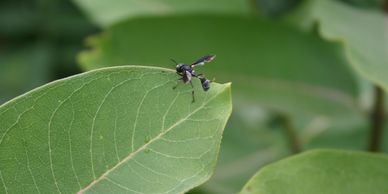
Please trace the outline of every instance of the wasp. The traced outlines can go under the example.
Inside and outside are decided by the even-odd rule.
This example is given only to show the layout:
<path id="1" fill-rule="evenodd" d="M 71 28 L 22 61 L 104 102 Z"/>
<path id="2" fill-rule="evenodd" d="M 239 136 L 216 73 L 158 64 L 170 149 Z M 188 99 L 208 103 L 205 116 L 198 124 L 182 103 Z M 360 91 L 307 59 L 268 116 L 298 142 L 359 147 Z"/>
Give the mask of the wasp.
<path id="1" fill-rule="evenodd" d="M 202 75 L 204 74 L 196 74 L 194 68 L 197 66 L 201 66 L 208 62 L 212 61 L 216 56 L 217 55 L 207 55 L 200 58 L 191 64 L 177 63 L 174 59 L 170 59 L 176 64 L 176 73 L 180 76 L 179 80 L 182 80 L 184 84 L 190 83 L 191 87 L 193 88 L 192 93 L 192 102 L 195 102 L 194 93 L 194 87 L 192 83 L 192 79 L 193 77 L 198 78 L 201 82 L 202 87 L 204 91 L 208 91 L 210 89 L 210 85 L 211 81 L 207 79 Z M 172 88 L 174 89 L 178 86 L 176 86 Z"/>

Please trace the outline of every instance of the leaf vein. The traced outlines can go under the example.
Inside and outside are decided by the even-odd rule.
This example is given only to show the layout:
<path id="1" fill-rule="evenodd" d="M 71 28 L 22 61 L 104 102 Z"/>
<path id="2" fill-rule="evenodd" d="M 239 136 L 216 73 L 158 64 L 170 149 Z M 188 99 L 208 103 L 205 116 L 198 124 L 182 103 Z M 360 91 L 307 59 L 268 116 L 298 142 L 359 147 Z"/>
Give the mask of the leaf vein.
<path id="1" fill-rule="evenodd" d="M 102 75 L 102 77 L 98 77 L 89 81 L 90 82 L 84 83 L 80 86 L 80 87 L 76 89 L 68 96 L 62 101 L 58 104 L 58 105 L 54 110 L 49 119 L 48 126 L 48 140 L 49 158 L 50 168 L 54 183 L 59 193 L 61 193 L 55 175 L 53 167 L 52 156 L 51 151 L 52 153 L 51 144 L 51 124 L 53 119 L 60 107 L 68 100 L 77 92 L 92 82 L 97 80 L 103 77 Z"/>
<path id="2" fill-rule="evenodd" d="M 75 176 L 77 183 L 78 184 L 80 189 L 82 188 L 81 183 L 80 185 L 80 181 L 75 169 L 74 164 L 72 149 L 71 134 L 72 127 L 75 119 L 75 115 L 74 106 L 72 103 L 72 119 L 70 123 L 68 131 L 69 147 L 69 151 L 71 166 L 73 173 Z"/>
<path id="3" fill-rule="evenodd" d="M 110 173 L 123 164 L 131 159 L 137 154 L 141 151 L 145 149 L 152 143 L 157 140 L 158 140 L 164 135 L 173 129 L 177 126 L 183 123 L 186 119 L 190 117 L 202 109 L 208 103 L 217 97 L 220 93 L 215 95 L 206 101 L 203 102 L 198 108 L 194 110 L 185 117 L 181 119 L 167 129 L 163 132 L 153 138 L 135 151 L 131 153 L 117 164 L 108 170 L 98 178 L 93 181 L 88 185 L 84 188 L 79 191 L 78 194 L 83 193 L 89 189 L 103 179 L 107 177 Z"/>
<path id="4" fill-rule="evenodd" d="M 133 161 L 140 166 L 150 171 L 155 174 L 164 176 L 171 179 L 178 181 L 179 181 L 176 177 L 168 176 L 170 175 L 160 172 L 159 172 L 139 162 L 134 158 L 133 157 Z"/>
<path id="5" fill-rule="evenodd" d="M 195 141 L 202 140 L 210 139 L 214 138 L 214 135 L 210 136 L 200 137 L 198 137 L 183 139 L 178 140 L 174 140 L 163 137 L 160 139 L 167 142 L 176 143 L 183 143 L 191 141 Z"/>
<path id="6" fill-rule="evenodd" d="M 25 114 L 29 111 L 33 109 L 33 105 L 32 107 L 30 107 L 21 113 L 19 115 L 16 121 L 8 128 L 7 128 L 0 139 L 0 145 L 2 144 L 5 137 L 9 132 L 12 128 L 13 128 L 18 124 L 20 120 L 24 115 Z"/>
<path id="7" fill-rule="evenodd" d="M 127 82 L 134 80 L 137 80 L 135 79 L 129 78 L 117 84 L 110 89 L 104 97 L 98 107 L 96 113 L 95 113 L 93 118 L 91 130 L 90 134 L 90 152 L 91 168 L 94 180 L 96 178 L 94 166 L 93 159 L 93 135 L 95 126 L 95 122 L 98 114 L 101 108 L 110 94 L 114 91 L 113 90 Z"/>
<path id="8" fill-rule="evenodd" d="M 8 190 L 3 177 L 2 174 L 1 169 L 0 171 L 0 178 L 3 186 L 5 190 L 6 194 L 8 194 Z"/>
<path id="9" fill-rule="evenodd" d="M 30 165 L 30 161 L 27 148 L 25 144 L 24 147 L 24 148 L 26 156 L 27 162 L 26 160 L 27 164 L 27 168 L 33 181 L 35 187 L 39 194 L 40 193 L 41 193 L 39 189 L 34 176 L 31 169 Z M 23 141 L 25 141 L 24 138 Z"/>
<path id="10" fill-rule="evenodd" d="M 118 154 L 118 147 L 116 138 L 117 122 L 118 118 L 117 107 L 115 110 L 115 119 L 113 133 L 115 153 L 117 161 L 118 163 L 120 160 L 120 158 Z"/>
<path id="11" fill-rule="evenodd" d="M 161 183 L 157 181 L 153 181 L 149 180 L 145 177 L 143 176 L 139 173 L 138 173 L 128 162 L 127 165 L 133 173 L 141 179 L 142 179 L 147 182 L 149 183 L 156 184 L 161 184 Z"/>
<path id="12" fill-rule="evenodd" d="M 152 91 L 165 85 L 170 82 L 170 80 L 166 82 L 165 82 L 162 84 L 157 85 L 153 87 L 146 91 L 141 100 L 139 105 L 137 109 L 136 115 L 133 128 L 132 131 L 131 146 L 131 150 L 132 152 L 135 148 L 134 147 L 134 143 L 136 130 L 137 124 L 139 117 L 140 110 L 143 104 L 145 99 L 151 91 Z"/>
<path id="13" fill-rule="evenodd" d="M 166 111 L 162 118 L 162 128 L 161 132 L 163 132 L 165 128 L 165 120 L 170 110 L 175 103 L 180 94 L 180 93 L 179 91 L 172 101 Z"/>
<path id="14" fill-rule="evenodd" d="M 143 194 L 143 193 L 129 188 L 122 185 L 116 182 L 111 179 L 110 179 L 107 177 L 103 178 L 108 181 L 109 182 L 110 182 L 115 185 L 125 190 L 133 192 L 139 194 Z"/>

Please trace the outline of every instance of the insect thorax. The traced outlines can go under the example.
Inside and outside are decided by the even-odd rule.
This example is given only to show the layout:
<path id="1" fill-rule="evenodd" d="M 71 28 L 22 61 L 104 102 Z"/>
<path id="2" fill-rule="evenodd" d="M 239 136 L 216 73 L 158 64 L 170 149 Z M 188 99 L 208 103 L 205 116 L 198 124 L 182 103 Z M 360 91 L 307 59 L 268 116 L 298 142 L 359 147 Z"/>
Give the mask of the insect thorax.
<path id="1" fill-rule="evenodd" d="M 185 64 L 178 64 L 177 67 L 176 66 L 178 72 L 183 72 L 187 71 L 191 73 L 192 73 L 193 70 L 189 65 Z"/>

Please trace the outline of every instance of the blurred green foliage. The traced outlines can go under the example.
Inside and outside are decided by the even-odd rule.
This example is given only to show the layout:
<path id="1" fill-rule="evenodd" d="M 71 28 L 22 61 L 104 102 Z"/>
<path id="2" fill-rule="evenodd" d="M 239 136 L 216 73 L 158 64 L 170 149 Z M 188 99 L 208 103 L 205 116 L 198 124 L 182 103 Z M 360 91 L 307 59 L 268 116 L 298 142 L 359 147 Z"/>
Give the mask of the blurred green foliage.
<path id="1" fill-rule="evenodd" d="M 273 125 L 273 118 L 279 113 L 291 118 L 301 149 L 327 147 L 334 148 L 365 149 L 368 122 L 363 109 L 357 101 L 362 89 L 358 87 L 359 77 L 349 67 L 340 45 L 327 43 L 317 33 L 304 33 L 296 27 L 282 21 L 267 20 L 256 16 L 228 16 L 193 14 L 188 15 L 172 14 L 162 17 L 157 16 L 129 18 L 124 17 L 109 24 L 104 33 L 88 39 L 89 50 L 82 52 L 79 57 L 80 64 L 87 70 L 114 65 L 137 64 L 156 64 L 166 67 L 174 67 L 168 58 L 174 58 L 180 62 L 189 63 L 199 56 L 209 53 L 214 53 L 218 55 L 217 59 L 211 64 L 199 68 L 209 77 L 216 77 L 219 82 L 233 81 L 233 93 L 234 109 L 232 117 L 225 131 L 219 163 L 214 176 L 209 182 L 202 186 L 202 190 L 212 193 L 236 193 L 257 168 L 292 153 L 284 124 L 280 123 Z M 94 12 L 90 15 L 98 20 L 101 16 Z M 265 9 L 264 4 L 256 4 L 261 9 Z M 93 4 L 87 10 L 96 10 Z M 268 13 L 275 7 L 267 7 Z M 348 138 L 352 141 L 343 141 Z"/>
<path id="2" fill-rule="evenodd" d="M 170 0 L 149 0 L 145 1 L 133 0 L 117 0 L 113 3 L 108 0 L 102 0 L 98 1 L 90 0 L 73 0 L 77 5 L 85 11 L 95 23 L 104 28 L 112 26 L 114 24 L 130 19 L 153 16 L 154 17 L 161 17 L 171 15 L 203 14 L 220 15 L 244 15 L 249 14 L 252 9 L 246 0 L 229 0 L 226 2 L 223 0 L 200 0 L 192 1 Z"/>
<path id="3" fill-rule="evenodd" d="M 82 49 L 85 36 L 96 32 L 97 28 L 87 19 L 75 5 L 68 1 L 64 0 L 23 0 L 17 1 L 5 0 L 0 2 L 0 104 L 14 97 L 50 81 L 72 75 L 80 72 L 80 69 L 76 63 L 75 58 L 76 54 Z"/>
<path id="4" fill-rule="evenodd" d="M 104 30 L 98 34 L 96 27 L 91 24 L 73 4 L 67 1 L 40 1 L 18 3 L 7 1 L 0 3 L 0 98 L 1 102 L 48 81 L 80 72 L 75 63 L 75 57 L 82 47 L 85 38 L 89 48 L 79 54 L 78 61 L 81 68 L 87 70 L 108 66 L 133 64 L 140 65 L 153 65 L 175 68 L 168 58 L 173 58 L 180 62 L 188 63 L 205 54 L 211 53 L 219 55 L 213 63 L 199 68 L 210 79 L 215 77 L 218 82 L 232 81 L 234 110 L 231 118 L 225 130 L 220 157 L 215 174 L 210 181 L 192 193 L 236 193 L 258 169 L 269 163 L 293 154 L 286 124 L 278 116 L 290 118 L 292 131 L 297 139 L 302 150 L 314 148 L 334 148 L 364 150 L 367 146 L 369 122 L 368 117 L 371 101 L 370 83 L 366 79 L 375 83 L 386 83 L 384 67 L 370 68 L 369 63 L 376 61 L 383 65 L 386 60 L 384 46 L 378 43 L 385 40 L 381 35 L 387 32 L 370 28 L 359 28 L 365 24 L 364 19 L 372 15 L 371 21 L 375 21 L 376 12 L 381 10 L 383 0 L 337 0 L 348 12 L 317 5 L 315 15 L 308 14 L 313 9 L 306 5 L 314 1 L 284 0 L 250 0 L 240 1 L 230 0 L 229 4 L 217 0 L 193 2 L 170 0 L 143 2 L 139 1 L 72 0 L 94 23 Z M 351 46 L 346 48 L 362 48 L 351 61 L 343 43 Z M 384 133 L 383 151 L 388 151 L 388 133 Z M 371 22 L 372 26 L 387 27 Z M 295 20 L 307 29 L 294 24 Z M 382 48 L 375 52 L 376 45 Z M 364 18 L 364 11 L 370 14 Z M 353 14 L 358 17 L 346 17 Z M 372 39 L 374 44 L 368 44 Z"/>
<path id="5" fill-rule="evenodd" d="M 288 158 L 267 166 L 263 169 L 251 179 L 239 194 L 283 194 L 285 190 L 289 193 L 308 194 L 363 194 L 367 193 L 372 194 L 380 194 L 384 191 L 388 191 L 388 186 L 386 183 L 388 171 L 386 167 L 388 160 L 387 155 L 357 152 L 353 151 L 333 150 L 319 150 L 310 151 Z M 374 177 L 373 181 L 366 181 L 370 177 Z"/>
<path id="6" fill-rule="evenodd" d="M 339 0 L 349 4 L 350 5 L 355 6 L 361 8 L 365 8 L 370 9 L 368 8 L 380 9 L 384 2 L 384 0 Z"/>
<path id="7" fill-rule="evenodd" d="M 299 5 L 302 1 L 300 0 L 252 0 L 256 9 L 261 15 L 273 17 L 280 16 L 286 14 L 290 11 L 292 10 Z"/>

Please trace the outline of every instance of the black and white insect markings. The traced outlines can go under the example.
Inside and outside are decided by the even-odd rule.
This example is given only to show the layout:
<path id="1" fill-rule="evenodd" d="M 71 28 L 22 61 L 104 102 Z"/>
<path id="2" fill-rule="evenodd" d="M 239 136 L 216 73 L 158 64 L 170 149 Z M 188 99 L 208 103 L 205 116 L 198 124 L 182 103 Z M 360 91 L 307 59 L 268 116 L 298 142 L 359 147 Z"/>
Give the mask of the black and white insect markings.
<path id="1" fill-rule="evenodd" d="M 194 88 L 192 82 L 192 78 L 195 77 L 199 79 L 201 81 L 202 87 L 204 91 L 208 91 L 210 89 L 210 85 L 211 81 L 207 79 L 202 75 L 204 74 L 196 74 L 194 70 L 195 67 L 199 65 L 203 65 L 208 62 L 212 61 L 216 56 L 214 55 L 207 55 L 200 58 L 196 61 L 190 65 L 182 63 L 177 63 L 174 59 L 170 59 L 176 64 L 176 73 L 181 76 L 178 80 L 182 80 L 185 84 L 190 83 L 191 87 Z M 192 90 L 192 102 L 195 102 L 194 94 L 194 90 Z M 176 86 L 172 89 L 174 89 L 178 86 Z"/>

